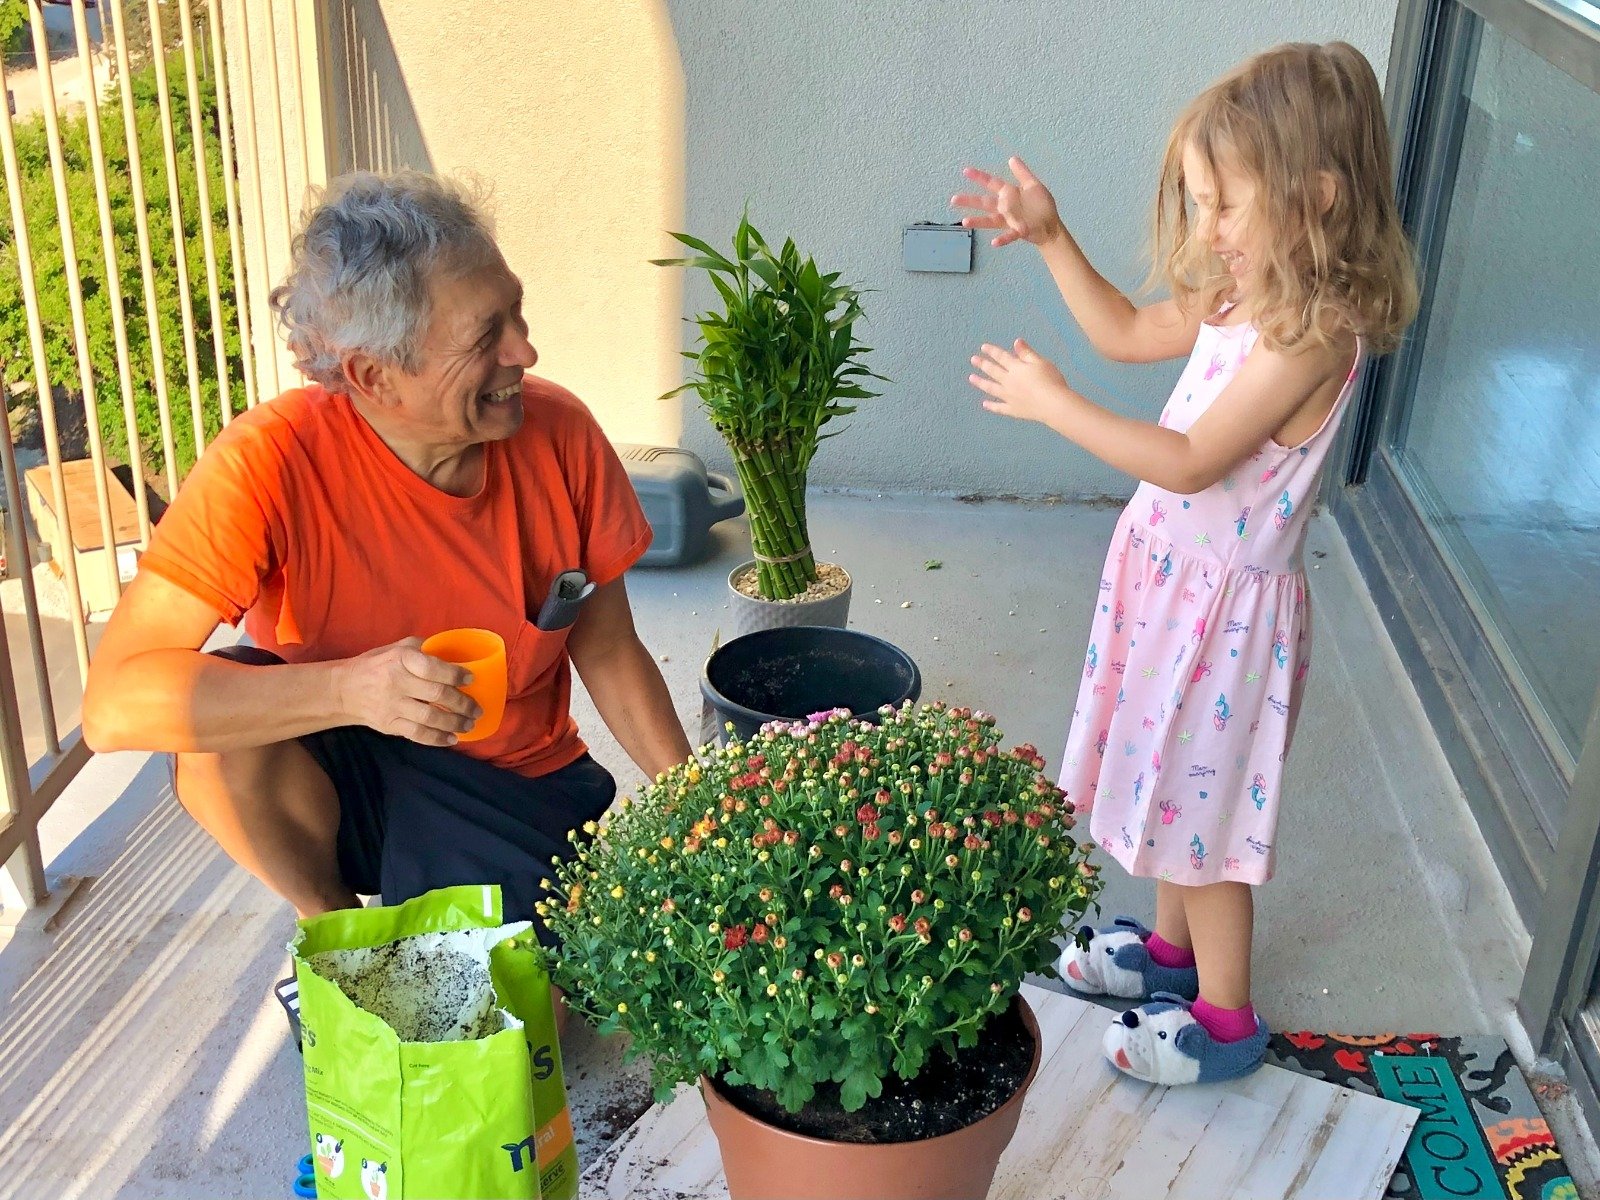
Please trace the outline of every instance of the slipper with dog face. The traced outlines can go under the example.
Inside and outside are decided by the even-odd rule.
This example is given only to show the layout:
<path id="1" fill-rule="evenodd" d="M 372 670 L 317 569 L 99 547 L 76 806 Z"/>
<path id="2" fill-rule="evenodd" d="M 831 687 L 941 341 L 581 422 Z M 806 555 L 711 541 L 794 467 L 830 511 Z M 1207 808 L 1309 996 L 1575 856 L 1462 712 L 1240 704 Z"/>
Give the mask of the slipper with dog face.
<path id="1" fill-rule="evenodd" d="M 1072 943 L 1061 953 L 1057 969 L 1070 988 L 1085 995 L 1110 995 L 1125 999 L 1147 999 L 1158 993 L 1169 993 L 1193 1000 L 1199 992 L 1198 972 L 1194 966 L 1179 968 L 1162 966 L 1153 960 L 1146 944 L 1150 931 L 1132 917 L 1118 916 L 1111 926 L 1096 931 L 1085 925 L 1078 934 L 1087 944 Z"/>
<path id="2" fill-rule="evenodd" d="M 1236 1042 L 1220 1042 L 1191 1015 L 1190 1002 L 1176 995 L 1160 994 L 1150 1002 L 1120 1014 L 1103 1037 L 1104 1056 L 1119 1070 L 1145 1082 L 1163 1085 L 1219 1082 L 1248 1076 L 1262 1065 L 1271 1033 L 1258 1016 L 1255 1034 Z"/>

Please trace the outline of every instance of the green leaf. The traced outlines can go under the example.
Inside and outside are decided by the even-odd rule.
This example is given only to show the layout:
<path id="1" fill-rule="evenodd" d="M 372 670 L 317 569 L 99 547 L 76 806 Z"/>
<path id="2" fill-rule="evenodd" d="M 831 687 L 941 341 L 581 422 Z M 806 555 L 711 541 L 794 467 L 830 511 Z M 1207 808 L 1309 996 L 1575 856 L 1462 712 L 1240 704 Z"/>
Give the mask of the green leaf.
<path id="1" fill-rule="evenodd" d="M 841 1105 L 845 1111 L 854 1112 L 862 1108 L 869 1098 L 876 1098 L 882 1094 L 883 1086 L 881 1073 L 868 1068 L 858 1068 L 849 1072 L 841 1082 L 841 1089 L 840 1093 Z"/>
<path id="2" fill-rule="evenodd" d="M 775 1090 L 780 1103 L 790 1112 L 797 1112 L 813 1099 L 816 1090 L 814 1085 L 809 1079 L 799 1075 L 789 1075 L 784 1078 Z"/>
<path id="3" fill-rule="evenodd" d="M 673 232 L 669 235 L 684 245 L 699 252 L 706 257 L 726 262 L 722 255 L 707 243 L 686 233 Z"/>

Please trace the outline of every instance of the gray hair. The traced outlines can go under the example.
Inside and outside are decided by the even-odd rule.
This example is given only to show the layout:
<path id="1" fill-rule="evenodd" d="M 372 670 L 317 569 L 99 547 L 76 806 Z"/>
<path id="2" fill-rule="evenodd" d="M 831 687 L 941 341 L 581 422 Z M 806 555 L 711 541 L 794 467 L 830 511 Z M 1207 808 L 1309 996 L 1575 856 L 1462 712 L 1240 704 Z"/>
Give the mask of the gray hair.
<path id="1" fill-rule="evenodd" d="M 469 267 L 492 261 L 499 253 L 481 198 L 461 183 L 417 171 L 388 174 L 356 173 L 337 178 L 311 203 L 291 249 L 292 261 L 288 275 L 269 297 L 300 372 L 335 393 L 350 390 L 342 365 L 347 354 L 359 352 L 415 372 L 430 313 L 428 278 L 436 266 Z"/>

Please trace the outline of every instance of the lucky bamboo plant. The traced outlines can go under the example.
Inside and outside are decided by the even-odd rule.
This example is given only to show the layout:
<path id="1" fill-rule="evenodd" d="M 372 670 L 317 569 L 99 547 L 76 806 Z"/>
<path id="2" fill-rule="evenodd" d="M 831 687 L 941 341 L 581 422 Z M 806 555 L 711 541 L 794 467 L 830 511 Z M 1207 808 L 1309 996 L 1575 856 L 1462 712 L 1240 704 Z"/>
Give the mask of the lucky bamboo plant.
<path id="1" fill-rule="evenodd" d="M 867 379 L 882 379 L 862 363 L 869 349 L 855 338 L 855 324 L 862 316 L 859 291 L 839 281 L 839 272 L 823 274 L 811 257 L 802 257 L 790 238 L 776 254 L 744 215 L 736 231 L 731 259 L 687 233 L 672 236 L 696 255 L 687 258 L 654 260 L 656 264 L 705 270 L 723 301 L 723 309 L 697 316 L 701 346 L 683 353 L 696 364 L 695 376 L 664 399 L 692 390 L 728 445 L 745 494 L 762 598 L 779 601 L 801 595 L 818 577 L 807 530 L 806 491 L 808 471 L 827 422 L 856 411 L 851 402 L 877 395 L 862 385 Z"/>

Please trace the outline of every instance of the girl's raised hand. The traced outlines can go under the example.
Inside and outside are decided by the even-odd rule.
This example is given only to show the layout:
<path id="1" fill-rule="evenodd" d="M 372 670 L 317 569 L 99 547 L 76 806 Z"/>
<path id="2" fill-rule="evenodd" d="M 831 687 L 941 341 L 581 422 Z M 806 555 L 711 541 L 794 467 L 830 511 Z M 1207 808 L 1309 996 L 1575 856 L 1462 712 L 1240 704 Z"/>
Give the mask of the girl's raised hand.
<path id="1" fill-rule="evenodd" d="M 976 372 L 969 376 L 969 383 L 987 395 L 982 406 L 989 411 L 1019 419 L 1036 421 L 1048 424 L 1077 398 L 1060 370 L 1021 339 L 1017 339 L 1010 350 L 986 343 L 970 360 Z"/>
<path id="2" fill-rule="evenodd" d="M 991 228 L 1003 231 L 992 239 L 992 246 L 1003 246 L 1022 239 L 1041 246 L 1064 229 L 1053 196 L 1019 157 L 1014 156 L 1007 160 L 1016 182 L 1009 181 L 972 167 L 962 169 L 964 177 L 984 188 L 982 193 L 958 194 L 952 197 L 951 207 L 975 210 L 978 214 L 964 217 L 961 224 L 970 228 Z"/>

